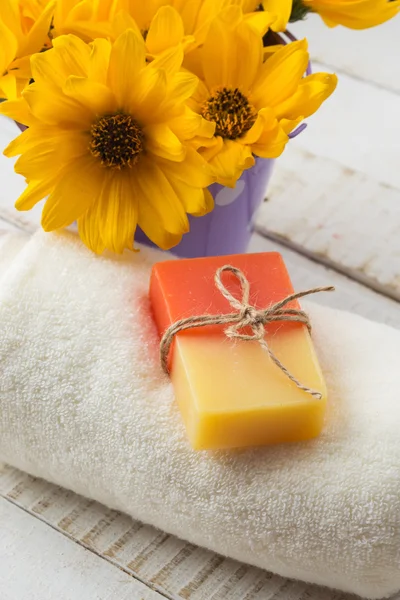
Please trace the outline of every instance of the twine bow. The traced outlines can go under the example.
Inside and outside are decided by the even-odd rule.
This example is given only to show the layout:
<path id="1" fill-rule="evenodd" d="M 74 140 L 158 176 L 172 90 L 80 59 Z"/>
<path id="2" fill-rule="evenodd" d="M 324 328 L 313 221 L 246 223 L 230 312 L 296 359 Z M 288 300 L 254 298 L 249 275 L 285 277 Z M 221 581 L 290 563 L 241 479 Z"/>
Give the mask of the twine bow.
<path id="1" fill-rule="evenodd" d="M 213 325 L 230 325 L 223 331 L 228 338 L 244 341 L 257 341 L 268 354 L 276 366 L 300 389 L 318 399 L 322 399 L 322 394 L 304 385 L 286 368 L 269 347 L 265 337 L 265 325 L 277 321 L 281 322 L 286 321 L 298 322 L 304 324 L 311 333 L 311 325 L 307 313 L 300 309 L 285 308 L 287 304 L 292 301 L 305 296 L 321 292 L 335 291 L 333 286 L 315 288 L 290 295 L 265 309 L 258 309 L 250 304 L 250 286 L 249 282 L 241 270 L 230 265 L 225 265 L 217 270 L 215 276 L 215 284 L 217 288 L 237 312 L 220 315 L 200 315 L 179 320 L 170 326 L 163 335 L 160 345 L 160 357 L 163 370 L 168 374 L 168 358 L 171 345 L 176 334 L 185 330 Z M 230 272 L 236 277 L 240 284 L 242 293 L 241 299 L 236 298 L 225 286 L 222 282 L 222 276 L 223 272 Z M 246 333 L 250 328 L 251 332 Z"/>

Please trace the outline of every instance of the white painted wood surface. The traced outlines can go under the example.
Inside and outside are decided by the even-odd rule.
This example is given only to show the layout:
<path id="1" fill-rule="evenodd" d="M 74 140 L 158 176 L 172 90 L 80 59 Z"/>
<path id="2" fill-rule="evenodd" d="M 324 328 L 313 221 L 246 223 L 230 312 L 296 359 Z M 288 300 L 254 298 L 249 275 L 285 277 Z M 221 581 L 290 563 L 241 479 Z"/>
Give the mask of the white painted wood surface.
<path id="1" fill-rule="evenodd" d="M 47 525 L 4 499 L 0 498 L 0 524 L 1 529 L 0 550 L 0 600 L 154 600 L 160 600 L 160 595 L 127 574 L 106 562 L 95 554 L 76 544 Z"/>
<path id="2" fill-rule="evenodd" d="M 262 206 L 257 223 L 257 231 L 274 237 L 279 236 L 291 246 L 295 245 L 303 252 L 315 257 L 322 262 L 332 263 L 336 268 L 369 285 L 400 300 L 400 190 L 381 183 L 366 174 L 343 167 L 337 162 L 317 156 L 292 145 L 279 163 L 279 167 L 275 170 L 268 193 L 268 201 Z"/>
<path id="3" fill-rule="evenodd" d="M 107 588 L 98 596 L 92 595 L 91 579 L 102 582 L 108 578 L 111 587 L 116 581 L 126 584 L 125 574 L 131 575 L 132 585 L 128 590 L 134 600 L 136 593 L 142 594 L 142 584 L 147 586 L 153 595 L 143 596 L 144 600 L 245 600 L 354 600 L 354 596 L 286 579 L 254 567 L 247 566 L 184 542 L 133 520 L 126 516 L 53 485 L 36 479 L 9 467 L 0 467 L 0 517 L 7 521 L 5 544 L 0 540 L 0 561 L 3 553 L 7 556 L 4 572 L 5 583 L 2 588 L 2 571 L 0 565 L 0 595 L 4 588 L 12 592 L 5 600 L 54 600 L 53 592 L 60 591 L 60 600 L 93 600 L 125 600 L 126 596 L 112 595 L 113 587 Z M 34 592 L 41 592 L 41 596 L 19 596 L 20 588 L 13 587 L 12 582 L 23 569 L 29 562 L 27 580 Z M 13 505 L 14 512 L 1 512 L 5 499 Z M 122 578 L 110 577 L 110 568 Z M 37 573 L 36 582 L 31 581 L 31 573 Z M 116 584 L 116 592 L 122 591 Z M 400 600 L 399 595 L 391 600 Z"/>
<path id="4" fill-rule="evenodd" d="M 400 171 L 398 167 L 400 146 L 400 130 L 399 95 L 348 75 L 339 73 L 339 81 L 337 89 L 317 113 L 308 119 L 309 128 L 294 141 L 293 145 L 308 151 L 315 155 L 333 160 L 345 167 L 359 171 L 382 183 L 400 188 Z M 323 63 L 313 62 L 314 71 L 333 72 L 334 68 Z"/>
<path id="5" fill-rule="evenodd" d="M 265 235 L 254 235 L 251 250 L 281 250 L 296 288 L 333 283 L 338 288 L 335 294 L 317 296 L 315 300 L 355 312 L 400 328 L 399 303 L 394 300 L 400 291 L 400 170 L 399 165 L 400 19 L 368 32 L 350 32 L 340 27 L 330 32 L 314 17 L 305 24 L 296 24 L 292 29 L 299 37 L 308 34 L 315 69 L 339 72 L 340 83 L 336 94 L 310 122 L 308 130 L 293 142 L 279 162 L 268 194 L 269 201 L 263 206 L 258 219 L 258 230 Z M 196 548 L 59 488 L 0 465 L 0 600 L 7 600 L 118 600 L 131 599 L 254 600 L 352 600 L 349 596 L 283 579 Z M 10 175 L 12 162 L 0 156 L 0 228 L 34 230 L 38 224 L 40 207 L 30 214 L 16 213 L 12 204 L 24 185 L 22 179 Z M 2 121 L 0 133 L 0 146 L 17 133 L 14 124 Z"/>
<path id="6" fill-rule="evenodd" d="M 375 29 L 353 31 L 340 26 L 328 30 L 321 20 L 317 15 L 310 15 L 307 20 L 290 25 L 290 29 L 299 39 L 307 37 L 311 54 L 313 61 L 330 65 L 332 70 L 336 70 L 340 76 L 345 73 L 357 80 L 363 80 L 382 89 L 400 92 L 400 63 L 398 59 L 400 55 L 400 19 L 394 19 Z"/>

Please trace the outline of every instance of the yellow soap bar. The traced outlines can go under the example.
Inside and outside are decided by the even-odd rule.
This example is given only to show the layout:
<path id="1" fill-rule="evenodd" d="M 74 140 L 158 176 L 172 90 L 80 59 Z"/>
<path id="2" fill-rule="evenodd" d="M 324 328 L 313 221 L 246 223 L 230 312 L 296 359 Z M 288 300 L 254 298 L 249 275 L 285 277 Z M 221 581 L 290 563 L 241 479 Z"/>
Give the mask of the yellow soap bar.
<path id="1" fill-rule="evenodd" d="M 191 444 L 196 450 L 246 447 L 306 440 L 318 436 L 323 426 L 326 403 L 326 388 L 308 328 L 298 323 L 279 322 L 266 326 L 265 338 L 271 350 L 292 374 L 304 385 L 322 393 L 322 399 L 316 398 L 296 386 L 272 361 L 269 355 L 257 341 L 244 341 L 227 338 L 221 325 L 182 332 L 176 336 L 170 359 L 171 379 Z M 240 268 L 249 280 L 251 292 L 250 303 L 262 309 L 294 292 L 282 258 L 276 253 L 259 254 L 176 261 L 155 265 L 151 286 L 151 299 L 160 334 L 172 323 L 181 318 L 205 313 L 218 314 L 232 312 L 232 307 L 214 286 L 215 271 L 226 263 Z M 236 281 L 232 280 L 231 284 L 233 292 Z M 297 301 L 289 306 L 298 308 Z"/>

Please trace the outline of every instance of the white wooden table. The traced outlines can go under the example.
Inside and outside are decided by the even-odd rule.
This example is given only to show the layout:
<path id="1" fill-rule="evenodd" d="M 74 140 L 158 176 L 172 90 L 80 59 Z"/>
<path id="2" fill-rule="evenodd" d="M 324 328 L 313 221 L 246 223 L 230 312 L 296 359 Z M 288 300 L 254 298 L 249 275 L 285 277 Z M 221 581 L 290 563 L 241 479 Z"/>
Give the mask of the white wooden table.
<path id="1" fill-rule="evenodd" d="M 329 32 L 316 18 L 292 28 L 298 36 L 307 35 L 314 58 L 314 69 L 335 70 L 341 78 L 337 93 L 310 123 L 309 129 L 292 143 L 277 164 L 267 201 L 261 209 L 251 250 L 279 250 L 285 258 L 297 289 L 333 283 L 338 288 L 335 295 L 319 295 L 315 300 L 346 309 L 400 328 L 400 61 L 400 18 L 373 31 L 355 32 L 339 29 Z M 151 600 L 171 599 L 212 600 L 350 600 L 350 596 L 287 580 L 194 547 L 56 486 L 34 479 L 9 467 L 0 465 L 0 600 Z M 37 225 L 39 212 L 21 215 L 15 212 L 12 205 L 23 183 L 9 178 L 10 163 L 1 157 L 0 228 L 33 231 Z M 13 124 L 2 122 L 1 129 L 4 139 L 14 134 Z"/>

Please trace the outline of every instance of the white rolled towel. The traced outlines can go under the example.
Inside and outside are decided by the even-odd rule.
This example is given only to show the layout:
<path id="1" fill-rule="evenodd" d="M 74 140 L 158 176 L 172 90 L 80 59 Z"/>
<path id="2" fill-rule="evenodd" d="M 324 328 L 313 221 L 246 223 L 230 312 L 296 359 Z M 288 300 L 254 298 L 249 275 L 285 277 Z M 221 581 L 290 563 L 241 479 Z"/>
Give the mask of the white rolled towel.
<path id="1" fill-rule="evenodd" d="M 147 250 L 120 258 L 96 257 L 87 251 L 72 234 L 52 235 L 38 234 L 26 244 L 2 276 L 0 290 L 0 459 L 32 474 L 61 485 L 199 545 L 285 576 L 353 592 L 368 598 L 380 598 L 400 590 L 400 332 L 347 313 L 308 303 L 306 307 L 313 323 L 314 339 L 330 393 L 326 427 L 320 438 L 310 442 L 227 452 L 196 452 L 190 449 L 169 379 L 162 373 L 158 360 L 158 337 L 150 314 L 147 293 L 152 262 L 165 259 L 165 254 Z"/>

